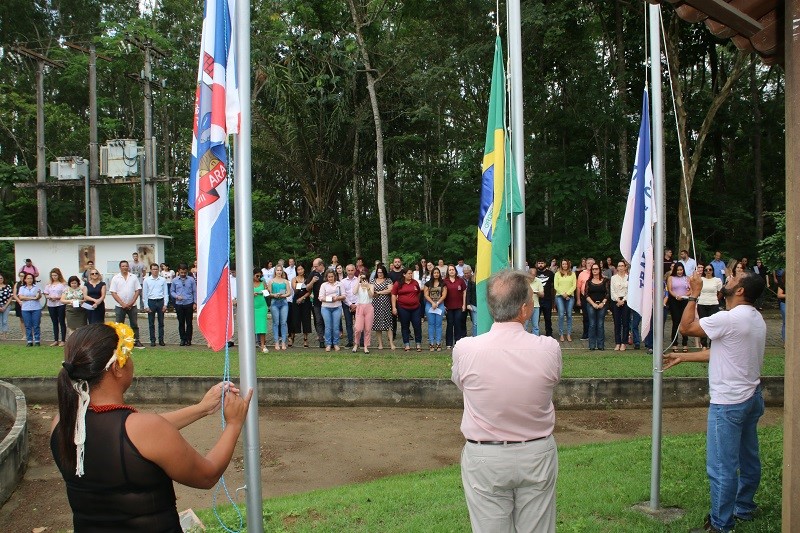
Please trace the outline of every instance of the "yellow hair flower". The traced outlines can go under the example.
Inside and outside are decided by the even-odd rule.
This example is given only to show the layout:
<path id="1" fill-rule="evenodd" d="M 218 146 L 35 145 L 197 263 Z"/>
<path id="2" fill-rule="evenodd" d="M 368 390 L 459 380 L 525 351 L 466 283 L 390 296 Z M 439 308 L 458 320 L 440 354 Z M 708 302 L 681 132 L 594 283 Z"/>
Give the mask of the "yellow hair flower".
<path id="1" fill-rule="evenodd" d="M 118 341 L 117 346 L 111 358 L 105 367 L 108 369 L 115 360 L 120 368 L 124 367 L 133 349 L 135 338 L 132 328 L 128 324 L 113 322 L 106 322 L 105 324 L 115 329 L 118 337 Z"/>

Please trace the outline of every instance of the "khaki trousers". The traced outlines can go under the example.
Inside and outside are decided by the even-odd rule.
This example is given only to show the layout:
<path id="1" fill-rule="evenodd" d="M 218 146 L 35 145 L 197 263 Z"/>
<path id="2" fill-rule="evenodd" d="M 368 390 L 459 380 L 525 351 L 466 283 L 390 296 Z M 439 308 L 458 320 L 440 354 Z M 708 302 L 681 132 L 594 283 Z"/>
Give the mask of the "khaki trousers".
<path id="1" fill-rule="evenodd" d="M 555 532 L 556 516 L 556 502 L 555 493 L 558 470 L 558 460 L 555 440 L 552 435 L 543 439 L 519 444 L 493 445 L 466 443 L 462 451 L 461 460 L 462 481 L 469 511 L 472 530 L 477 533 L 532 532 Z"/>

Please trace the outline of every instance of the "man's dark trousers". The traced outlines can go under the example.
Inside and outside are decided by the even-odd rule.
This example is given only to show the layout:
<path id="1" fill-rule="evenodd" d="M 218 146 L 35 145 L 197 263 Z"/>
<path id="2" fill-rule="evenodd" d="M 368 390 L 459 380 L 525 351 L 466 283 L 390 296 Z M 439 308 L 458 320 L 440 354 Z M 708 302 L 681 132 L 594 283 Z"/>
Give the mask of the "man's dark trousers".
<path id="1" fill-rule="evenodd" d="M 158 319 L 158 341 L 163 343 L 164 337 L 164 298 L 159 299 L 148 299 L 148 306 L 150 310 L 148 314 L 148 319 L 150 339 L 151 344 L 156 342 L 155 329 L 155 320 Z"/>
<path id="2" fill-rule="evenodd" d="M 350 309 L 350 305 L 345 302 L 342 302 L 342 312 L 345 322 L 345 329 L 347 337 L 347 342 L 348 346 L 353 346 L 353 326 L 354 314 Z"/>
<path id="3" fill-rule="evenodd" d="M 543 298 L 539 300 L 540 306 L 540 312 L 543 317 L 545 328 L 545 333 L 547 337 L 552 337 L 552 307 L 553 303 L 552 300 Z"/>
<path id="4" fill-rule="evenodd" d="M 190 344 L 192 340 L 193 332 L 193 304 L 176 304 L 175 308 L 178 321 L 178 331 L 182 342 Z"/>

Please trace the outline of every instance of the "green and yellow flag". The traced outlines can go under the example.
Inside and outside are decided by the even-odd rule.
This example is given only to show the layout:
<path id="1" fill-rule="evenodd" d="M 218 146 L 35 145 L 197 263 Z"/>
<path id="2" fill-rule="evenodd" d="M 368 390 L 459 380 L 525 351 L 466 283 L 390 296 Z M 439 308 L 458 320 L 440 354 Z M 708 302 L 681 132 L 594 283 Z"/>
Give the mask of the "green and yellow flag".
<path id="1" fill-rule="evenodd" d="M 512 266 L 510 253 L 511 241 L 511 219 L 513 215 L 521 213 L 523 209 L 513 163 L 510 158 L 510 143 L 505 134 L 505 74 L 500 36 L 496 36 L 495 49 L 486 138 L 482 170 L 482 179 L 477 238 L 476 282 L 478 315 L 478 333 L 484 333 L 490 329 L 492 322 L 486 303 L 486 282 L 493 272 Z"/>

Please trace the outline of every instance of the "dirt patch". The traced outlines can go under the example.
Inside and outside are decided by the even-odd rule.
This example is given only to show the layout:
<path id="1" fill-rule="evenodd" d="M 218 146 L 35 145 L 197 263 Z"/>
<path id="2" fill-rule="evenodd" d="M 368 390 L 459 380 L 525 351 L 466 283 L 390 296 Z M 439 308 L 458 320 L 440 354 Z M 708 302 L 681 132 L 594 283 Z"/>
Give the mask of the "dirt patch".
<path id="1" fill-rule="evenodd" d="M 464 440 L 459 430 L 462 410 L 456 409 L 345 408 L 261 408 L 260 415 L 262 494 L 264 498 L 366 481 L 394 474 L 433 469 L 457 463 Z M 9 501 L 0 510 L 0 531 L 29 531 L 46 526 L 47 531 L 62 531 L 72 528 L 72 518 L 63 482 L 49 452 L 49 427 L 57 409 L 51 405 L 37 405 L 29 410 L 30 442 L 30 463 L 24 479 Z M 651 410 L 607 410 L 573 411 L 562 410 L 557 413 L 556 438 L 560 446 L 618 440 L 651 434 Z M 664 410 L 662 419 L 664 435 L 705 431 L 706 408 Z M 200 421 L 183 430 L 184 436 L 201 452 L 209 451 L 221 432 L 219 418 L 215 416 Z M 212 507 L 214 491 L 199 490 L 176 485 L 178 510 Z M 244 483 L 241 442 L 225 475 L 228 490 L 233 496 Z M 783 418 L 783 409 L 770 408 L 762 419 L 762 424 L 774 424 Z M 177 408 L 173 406 L 147 406 L 141 410 L 162 412 Z M 219 503 L 227 501 L 223 491 L 216 495 Z"/>

